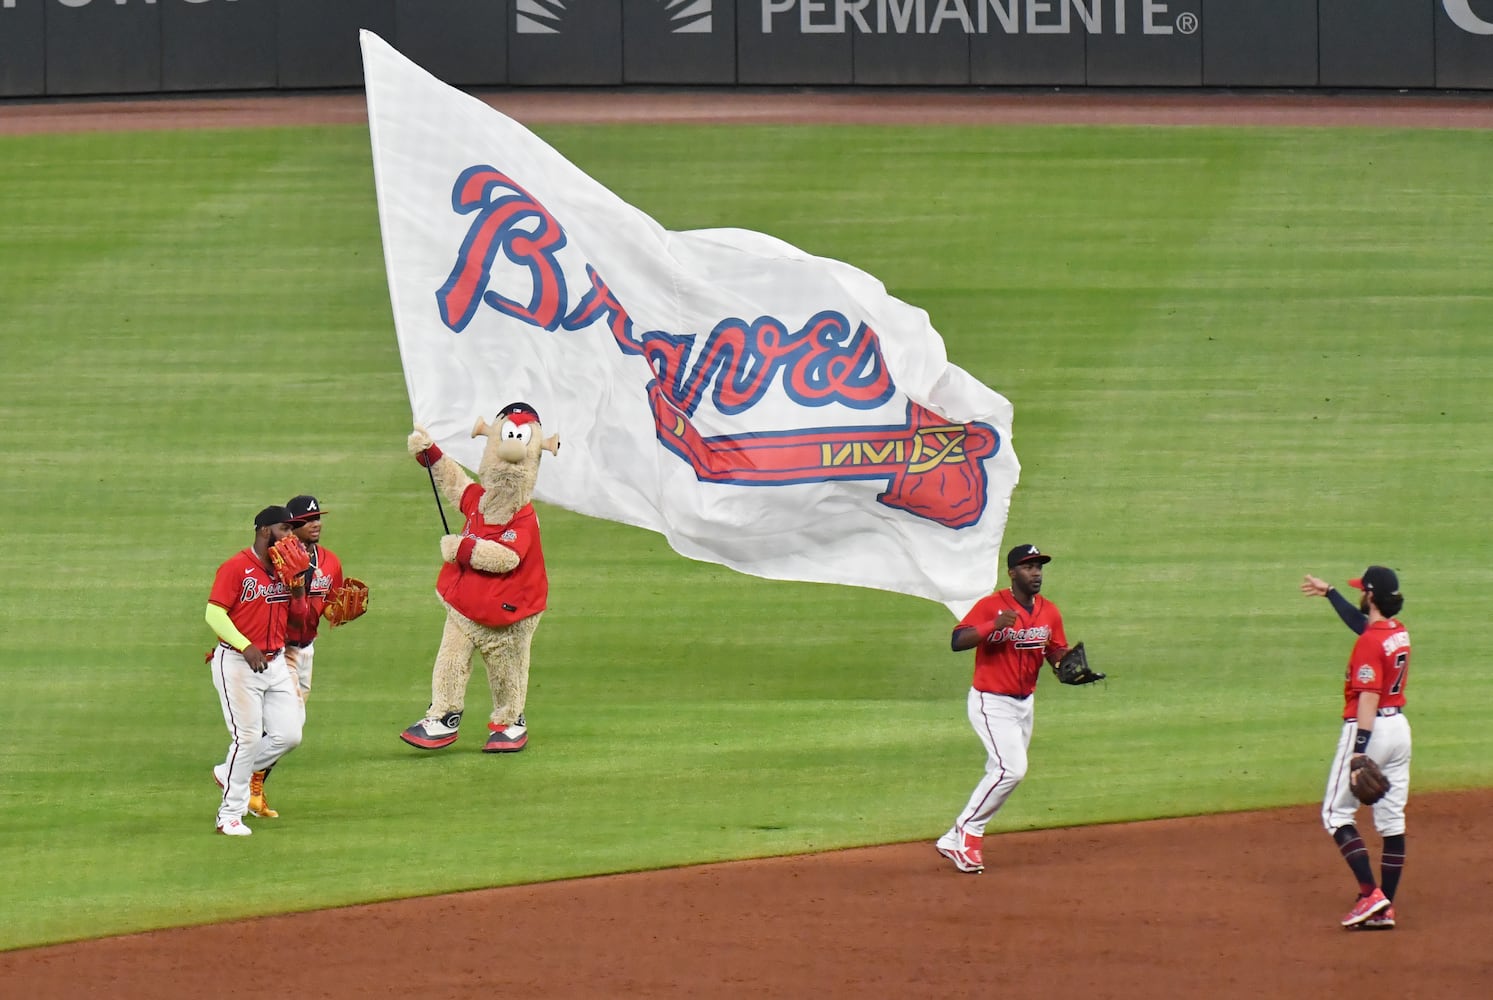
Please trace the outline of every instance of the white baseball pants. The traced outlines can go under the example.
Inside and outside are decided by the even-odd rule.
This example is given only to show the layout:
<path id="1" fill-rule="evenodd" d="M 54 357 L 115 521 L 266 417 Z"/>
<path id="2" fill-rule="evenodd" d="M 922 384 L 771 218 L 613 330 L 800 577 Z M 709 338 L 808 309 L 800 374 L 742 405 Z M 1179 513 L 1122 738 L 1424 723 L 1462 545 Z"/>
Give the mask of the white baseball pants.
<path id="1" fill-rule="evenodd" d="M 230 738 L 226 761 L 227 777 L 218 812 L 217 822 L 220 827 L 232 819 L 241 819 L 247 811 L 251 774 L 267 768 L 301 743 L 304 707 L 281 650 L 262 673 L 254 673 L 241 653 L 220 643 L 211 660 L 212 681 L 217 691 Z"/>
<path id="2" fill-rule="evenodd" d="M 967 700 L 968 716 L 971 724 L 987 752 L 986 772 L 973 791 L 967 804 L 955 821 L 954 829 L 983 837 L 986 826 L 1026 775 L 1028 764 L 1028 748 L 1032 737 L 1034 716 L 1034 696 L 1023 699 L 980 691 L 971 687 Z"/>
<path id="3" fill-rule="evenodd" d="M 1385 797 L 1371 807 L 1375 826 L 1382 837 L 1406 833 L 1405 813 L 1410 782 L 1411 744 L 1411 729 L 1404 714 L 1376 717 L 1367 755 L 1382 767 L 1391 787 Z M 1357 729 L 1356 720 L 1347 720 L 1343 724 L 1333 764 L 1328 776 L 1322 808 L 1323 824 L 1329 833 L 1353 822 L 1362 803 L 1354 796 L 1349 783 L 1350 766 Z"/>
<path id="4" fill-rule="evenodd" d="M 285 652 L 292 674 L 299 686 L 301 697 L 303 702 L 307 700 L 311 689 L 314 654 L 314 641 L 309 645 L 302 647 L 287 646 Z"/>

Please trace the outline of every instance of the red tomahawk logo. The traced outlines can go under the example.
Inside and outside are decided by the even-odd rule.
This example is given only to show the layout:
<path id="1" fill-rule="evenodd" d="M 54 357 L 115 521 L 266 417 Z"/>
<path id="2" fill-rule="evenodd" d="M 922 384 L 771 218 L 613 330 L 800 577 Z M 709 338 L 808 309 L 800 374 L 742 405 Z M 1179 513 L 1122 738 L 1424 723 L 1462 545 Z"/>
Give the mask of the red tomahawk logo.
<path id="1" fill-rule="evenodd" d="M 955 424 L 910 401 L 904 424 L 879 427 L 826 428 L 706 438 L 699 433 L 685 414 L 666 399 L 656 379 L 647 386 L 659 440 L 690 464 L 700 481 L 750 486 L 849 480 L 887 479 L 887 488 L 877 498 L 880 503 L 953 528 L 969 527 L 980 519 L 987 500 L 987 479 L 982 461 L 998 452 L 1001 440 L 994 429 L 983 423 Z"/>

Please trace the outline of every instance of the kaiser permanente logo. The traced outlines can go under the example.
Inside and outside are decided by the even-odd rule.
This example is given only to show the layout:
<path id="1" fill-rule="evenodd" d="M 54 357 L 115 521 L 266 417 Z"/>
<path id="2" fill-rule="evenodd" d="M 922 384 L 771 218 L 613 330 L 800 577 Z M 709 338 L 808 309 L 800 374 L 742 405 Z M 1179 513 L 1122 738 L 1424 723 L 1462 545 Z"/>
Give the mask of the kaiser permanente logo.
<path id="1" fill-rule="evenodd" d="M 562 34 L 568 7 L 579 7 L 586 0 L 516 0 L 516 31 L 520 34 Z M 656 4 L 661 6 L 669 22 L 669 31 L 675 34 L 712 33 L 712 0 L 652 0 Z"/>
<path id="2" fill-rule="evenodd" d="M 1174 13 L 1167 0 L 760 0 L 762 33 L 798 31 L 803 34 L 841 34 L 851 31 L 869 34 L 933 34 L 943 31 L 983 34 L 996 31 L 1011 35 L 1067 34 L 1080 29 L 1092 34 L 1140 33 L 1149 35 L 1196 34 L 1201 24 L 1194 9 Z M 1493 0 L 1440 0 L 1448 18 L 1463 31 L 1479 35 L 1493 35 Z M 1183 6 L 1195 6 L 1198 0 L 1182 0 Z M 1486 16 L 1473 11 L 1480 4 Z"/>
<path id="3" fill-rule="evenodd" d="M 1174 13 L 1166 0 L 1132 0 L 761 0 L 761 29 L 764 34 L 796 30 L 803 34 L 841 34 L 851 31 L 868 34 L 935 34 L 941 32 L 1027 34 L 1067 34 L 1080 29 L 1090 34 L 1194 34 L 1201 28 L 1198 16 L 1192 9 Z M 1190 7 L 1198 0 L 1181 0 Z"/>

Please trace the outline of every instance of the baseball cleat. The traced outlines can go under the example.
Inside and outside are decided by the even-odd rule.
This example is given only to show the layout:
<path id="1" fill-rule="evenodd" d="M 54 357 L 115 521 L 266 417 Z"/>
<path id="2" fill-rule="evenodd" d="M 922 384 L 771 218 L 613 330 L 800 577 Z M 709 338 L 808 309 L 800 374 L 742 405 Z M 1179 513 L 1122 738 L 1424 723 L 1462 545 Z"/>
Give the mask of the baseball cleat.
<path id="1" fill-rule="evenodd" d="M 937 841 L 935 846 L 938 853 L 951 861 L 960 872 L 978 874 L 984 871 L 982 853 L 982 838 L 966 832 L 958 840 L 951 836 L 955 831 L 951 831 Z"/>
<path id="2" fill-rule="evenodd" d="M 226 788 L 227 772 L 226 765 L 220 764 L 213 767 L 213 780 L 221 790 Z"/>
<path id="3" fill-rule="evenodd" d="M 1390 900 L 1384 896 L 1382 889 L 1376 888 L 1373 892 L 1365 896 L 1360 896 L 1351 910 L 1342 918 L 1341 923 L 1344 928 L 1353 928 L 1361 925 L 1371 918 L 1391 908 Z"/>
<path id="4" fill-rule="evenodd" d="M 250 796 L 248 804 L 248 811 L 257 817 L 264 818 L 278 818 L 278 812 L 269 806 L 264 795 L 264 783 L 266 776 L 266 771 L 253 772 L 250 785 Z"/>
<path id="5" fill-rule="evenodd" d="M 438 718 L 429 718 L 423 719 L 402 732 L 400 738 L 409 745 L 424 749 L 439 749 L 450 745 L 457 740 L 462 713 L 458 711 L 446 713 Z"/>
<path id="6" fill-rule="evenodd" d="M 220 823 L 216 828 L 216 833 L 223 835 L 240 837 L 252 835 L 252 830 L 249 828 L 238 819 L 234 818 L 224 823 Z"/>
<path id="7" fill-rule="evenodd" d="M 1385 930 L 1394 929 L 1396 922 L 1395 910 L 1392 905 L 1376 915 L 1370 917 L 1359 926 L 1364 930 Z"/>
<path id="8" fill-rule="evenodd" d="M 516 752 L 523 749 L 527 742 L 527 729 L 524 716 L 521 714 L 516 722 L 505 726 L 489 723 L 490 735 L 482 751 L 487 753 Z"/>

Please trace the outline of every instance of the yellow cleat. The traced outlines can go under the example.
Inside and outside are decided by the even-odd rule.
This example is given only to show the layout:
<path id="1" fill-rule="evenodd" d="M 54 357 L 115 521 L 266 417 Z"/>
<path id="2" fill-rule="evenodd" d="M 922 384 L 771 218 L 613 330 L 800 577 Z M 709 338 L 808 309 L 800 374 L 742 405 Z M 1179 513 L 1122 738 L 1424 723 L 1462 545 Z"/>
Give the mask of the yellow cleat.
<path id="1" fill-rule="evenodd" d="M 251 779 L 248 809 L 251 814 L 260 818 L 278 818 L 278 812 L 269 806 L 264 795 L 264 785 L 267 772 L 263 771 L 253 772 Z"/>

